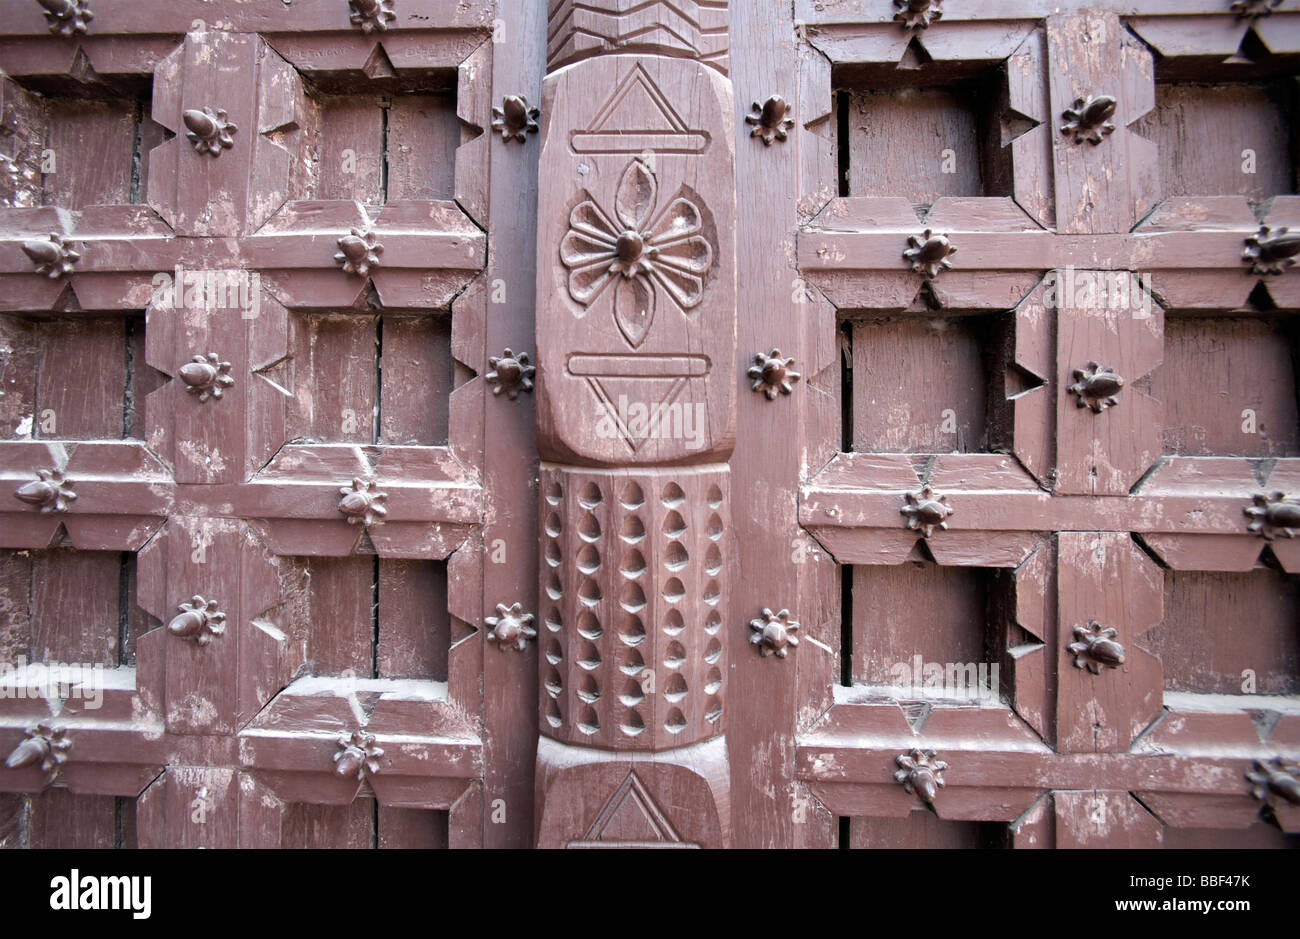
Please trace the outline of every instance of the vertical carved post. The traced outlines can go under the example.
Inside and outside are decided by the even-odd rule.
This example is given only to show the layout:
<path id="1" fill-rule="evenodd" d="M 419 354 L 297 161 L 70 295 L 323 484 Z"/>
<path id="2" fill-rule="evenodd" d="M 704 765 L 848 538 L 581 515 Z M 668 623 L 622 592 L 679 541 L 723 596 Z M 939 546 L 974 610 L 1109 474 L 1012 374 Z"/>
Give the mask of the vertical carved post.
<path id="1" fill-rule="evenodd" d="M 551 68 L 543 89 L 537 323 L 542 558 L 538 628 L 541 706 L 537 785 L 538 844 L 695 844 L 724 847 L 730 840 L 729 779 L 724 732 L 724 594 L 731 582 L 729 466 L 734 434 L 736 309 L 733 91 L 725 73 L 727 11 L 723 4 L 654 4 L 625 14 L 614 0 L 598 0 L 552 26 Z M 680 28 L 646 32 L 640 20 L 670 15 Z"/>

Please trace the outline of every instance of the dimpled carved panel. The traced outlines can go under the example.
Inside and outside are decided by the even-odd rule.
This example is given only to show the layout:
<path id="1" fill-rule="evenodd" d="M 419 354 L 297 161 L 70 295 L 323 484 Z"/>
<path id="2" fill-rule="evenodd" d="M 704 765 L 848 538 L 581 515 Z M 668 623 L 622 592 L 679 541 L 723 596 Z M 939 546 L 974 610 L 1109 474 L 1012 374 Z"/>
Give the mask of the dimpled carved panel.
<path id="1" fill-rule="evenodd" d="M 541 659 L 542 732 L 560 741 L 601 748 L 652 751 L 685 746 L 719 734 L 723 729 L 723 657 L 721 597 L 729 574 L 728 509 L 729 470 L 726 466 L 652 471 L 580 471 L 544 465 L 541 478 L 543 533 Z"/>

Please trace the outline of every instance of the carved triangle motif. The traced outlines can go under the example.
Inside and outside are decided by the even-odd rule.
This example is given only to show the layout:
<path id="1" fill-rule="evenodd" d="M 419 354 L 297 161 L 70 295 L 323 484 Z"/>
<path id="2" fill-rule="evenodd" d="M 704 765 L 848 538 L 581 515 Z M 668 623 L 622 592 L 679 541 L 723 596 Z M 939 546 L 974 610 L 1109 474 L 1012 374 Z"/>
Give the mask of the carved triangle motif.
<path id="1" fill-rule="evenodd" d="M 630 772 L 603 807 L 581 841 L 569 843 L 570 847 L 697 847 L 683 841 L 634 771 Z"/>

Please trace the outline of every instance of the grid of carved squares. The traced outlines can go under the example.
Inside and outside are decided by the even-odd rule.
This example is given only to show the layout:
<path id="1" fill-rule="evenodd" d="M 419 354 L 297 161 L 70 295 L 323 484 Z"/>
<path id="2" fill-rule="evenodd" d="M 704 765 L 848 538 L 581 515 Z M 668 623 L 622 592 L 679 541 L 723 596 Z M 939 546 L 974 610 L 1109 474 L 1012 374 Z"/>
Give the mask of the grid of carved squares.
<path id="1" fill-rule="evenodd" d="M 1015 171 L 1010 144 L 1034 125 L 1007 107 L 1005 63 L 943 62 L 942 67 L 897 69 L 892 65 L 838 65 L 833 74 L 840 196 L 905 196 L 918 206 L 928 206 L 943 197 L 1012 197 Z M 1300 190 L 1296 158 L 1297 83 L 1294 77 L 1276 77 L 1285 67 L 1235 68 L 1230 78 L 1211 84 L 1178 60 L 1160 60 L 1156 70 L 1156 107 L 1133 123 L 1134 131 L 1158 145 L 1161 185 L 1157 197 L 1239 195 L 1255 203 Z M 1131 119 L 1117 113 L 1116 122 Z"/>
<path id="2" fill-rule="evenodd" d="M 945 697 L 974 699 L 975 689 L 924 687 L 939 674 L 914 674 L 915 657 L 940 666 L 947 682 L 977 678 L 965 670 L 967 663 L 999 663 L 998 688 L 1002 701 L 1015 701 L 1015 668 L 1009 656 L 1037 641 L 1014 621 L 1016 585 L 1010 571 L 942 566 L 920 560 L 897 566 L 845 566 L 840 571 L 847 585 L 841 642 L 846 667 L 842 683 L 877 686 L 898 697 L 910 715 L 922 714 L 915 707 Z M 1248 706 L 1253 700 L 1266 709 L 1267 699 L 1242 694 L 1246 689 L 1260 696 L 1300 694 L 1300 576 L 1263 566 L 1245 573 L 1164 570 L 1164 622 L 1133 642 L 1121 632 L 1120 640 L 1161 660 L 1164 692 L 1200 695 L 1236 695 Z M 944 820 L 919 807 L 903 818 L 841 818 L 840 842 L 847 847 L 1010 847 L 1009 830 L 1004 824 Z M 1165 847 L 1294 847 L 1300 840 L 1262 822 L 1241 830 L 1163 828 Z M 1249 629 L 1234 629 L 1230 643 L 1224 639 L 1224 624 L 1247 624 Z M 899 690 L 899 676 L 915 683 Z M 1106 673 L 1089 679 L 1106 682 Z M 894 666 L 902 664 L 910 669 L 901 673 Z"/>
<path id="3" fill-rule="evenodd" d="M 441 313 L 371 312 L 291 314 L 290 356 L 259 372 L 256 380 L 269 381 L 286 392 L 287 415 L 286 440 L 369 444 L 442 445 L 448 441 L 448 399 L 454 377 L 450 346 L 451 317 Z M 148 396 L 168 379 L 144 363 L 146 320 L 142 314 L 22 316 L 4 313 L 0 318 L 0 436 L 11 439 L 146 439 Z M 189 400 L 188 407 L 221 407 L 221 402 Z M 150 316 L 175 315 L 165 311 L 151 311 Z"/>
<path id="4" fill-rule="evenodd" d="M 542 475 L 544 540 L 541 597 L 543 611 L 541 633 L 542 732 L 562 741 L 604 748 L 650 750 L 687 745 L 722 732 L 724 673 L 721 600 L 725 587 L 728 471 L 724 468 L 691 472 L 584 473 L 545 467 Z"/>
<path id="5" fill-rule="evenodd" d="M 36 794 L 0 793 L 0 848 L 137 848 L 135 799 L 74 793 L 62 788 L 51 788 Z M 284 848 L 386 848 L 435 849 L 448 847 L 448 812 L 378 805 L 373 799 L 361 797 L 345 805 L 292 804 L 286 807 L 280 826 L 280 846 Z M 203 825 L 191 824 L 187 846 L 203 845 Z"/>
<path id="6" fill-rule="evenodd" d="M 396 201 L 448 200 L 454 197 L 455 150 L 467 135 L 456 115 L 455 72 L 450 70 L 425 70 L 397 79 L 333 72 L 302 80 L 307 91 L 301 125 L 284 131 L 292 136 L 306 133 L 300 159 L 291 168 L 290 199 L 350 200 L 373 206 Z M 0 204 L 18 206 L 56 205 L 74 211 L 91 205 L 146 203 L 149 153 L 171 135 L 150 117 L 151 96 L 148 78 L 113 76 L 113 81 L 83 84 L 72 81 L 0 78 L 0 152 L 15 162 L 13 173 L 0 173 Z"/>
<path id="7" fill-rule="evenodd" d="M 446 681 L 451 634 L 445 562 L 356 556 L 339 558 L 281 558 L 282 603 L 270 615 L 305 651 L 305 674 Z M 0 551 L 0 608 L 5 614 L 0 629 L 0 660 L 101 665 L 107 668 L 135 665 L 135 640 L 139 635 L 161 625 L 135 603 L 136 556 L 126 553 L 54 548 L 42 551 Z"/>
<path id="8" fill-rule="evenodd" d="M 842 571 L 851 588 L 842 646 L 850 651 L 851 672 L 845 675 L 845 684 L 891 685 L 896 664 L 910 665 L 918 654 L 925 663 L 991 663 L 1001 661 L 999 681 L 1006 699 L 1015 672 L 1002 657 L 1008 650 L 1035 640 L 1015 623 L 1011 591 L 1015 589 L 1009 572 L 982 568 L 949 567 L 918 561 L 896 566 L 845 566 Z M 1262 695 L 1300 695 L 1300 638 L 1294 626 L 1300 619 L 1300 575 L 1290 575 L 1268 566 L 1244 573 L 1165 570 L 1165 621 L 1134 643 L 1161 659 L 1165 691 L 1207 694 L 1242 694 L 1243 674 L 1249 669 L 1255 677 L 1254 693 Z M 1235 630 L 1231 643 L 1223 640 L 1224 623 L 1251 623 L 1250 630 Z M 924 622 L 927 628 L 918 634 L 914 623 Z"/>

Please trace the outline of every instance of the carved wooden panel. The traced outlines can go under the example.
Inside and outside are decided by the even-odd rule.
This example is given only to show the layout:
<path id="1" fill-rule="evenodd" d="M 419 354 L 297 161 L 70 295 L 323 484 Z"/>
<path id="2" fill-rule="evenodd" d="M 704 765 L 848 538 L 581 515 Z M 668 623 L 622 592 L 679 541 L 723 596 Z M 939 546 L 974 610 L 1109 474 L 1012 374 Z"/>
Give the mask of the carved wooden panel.
<path id="1" fill-rule="evenodd" d="M 74 6 L 11 0 L 0 25 L 0 749 L 0 845 L 19 847 L 1294 847 L 1300 824 L 1291 766 L 1300 761 L 1298 332 L 1297 74 L 1300 14 L 1284 2 L 960 3 L 680 0 L 434 0 L 213 3 Z"/>

